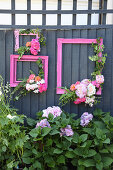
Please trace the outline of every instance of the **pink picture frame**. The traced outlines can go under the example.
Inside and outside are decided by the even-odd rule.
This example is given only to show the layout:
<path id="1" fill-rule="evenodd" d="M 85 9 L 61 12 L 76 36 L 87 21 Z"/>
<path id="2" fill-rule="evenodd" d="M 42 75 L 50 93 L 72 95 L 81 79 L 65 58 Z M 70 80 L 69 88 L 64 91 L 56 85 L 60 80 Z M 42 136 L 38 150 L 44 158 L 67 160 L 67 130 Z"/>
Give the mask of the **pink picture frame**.
<path id="1" fill-rule="evenodd" d="M 61 86 L 62 88 L 62 45 L 65 44 L 90 44 L 95 43 L 95 44 L 97 43 L 96 39 L 70 39 L 58 38 L 57 41 L 57 86 L 56 93 L 59 94 L 64 94 L 65 90 L 60 88 Z M 100 46 L 103 45 L 103 39 L 100 39 Z M 102 53 L 100 53 L 99 55 L 101 58 L 102 54 Z"/>
<path id="2" fill-rule="evenodd" d="M 19 47 L 19 36 L 22 35 L 26 36 L 27 35 L 36 35 L 37 40 L 39 38 L 38 35 L 38 34 L 33 33 L 35 34 L 32 33 L 28 34 L 19 34 L 19 30 L 15 30 L 14 32 L 15 40 L 15 51 L 17 51 Z"/>
<path id="3" fill-rule="evenodd" d="M 48 58 L 50 57 L 46 56 L 39 56 L 27 55 L 23 55 L 23 56 L 19 61 L 18 59 L 19 55 L 10 55 L 10 87 L 15 87 L 22 81 L 18 81 L 16 80 L 17 66 L 17 62 L 23 61 L 22 62 L 28 61 L 35 62 L 39 59 L 37 58 L 41 58 L 44 66 L 43 70 L 44 68 L 44 78 L 46 86 L 47 88 L 48 86 Z"/>

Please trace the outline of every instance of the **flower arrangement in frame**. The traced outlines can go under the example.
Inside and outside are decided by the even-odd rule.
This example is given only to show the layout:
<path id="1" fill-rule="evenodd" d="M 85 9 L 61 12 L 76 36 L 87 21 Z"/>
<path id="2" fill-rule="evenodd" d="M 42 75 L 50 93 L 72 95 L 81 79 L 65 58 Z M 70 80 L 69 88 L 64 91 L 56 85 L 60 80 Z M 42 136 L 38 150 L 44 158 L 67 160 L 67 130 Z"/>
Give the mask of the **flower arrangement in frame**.
<path id="1" fill-rule="evenodd" d="M 22 59 L 20 58 L 26 53 L 31 53 L 33 55 L 37 55 L 40 51 L 40 46 L 44 46 L 46 41 L 46 39 L 41 32 L 42 31 L 37 28 L 36 30 L 28 30 L 30 29 L 24 30 L 16 30 L 14 31 L 15 39 L 15 51 L 17 51 L 19 55 L 18 59 Z M 25 36 L 28 35 L 36 35 L 36 38 L 35 38 L 30 41 L 26 43 L 26 46 L 23 46 L 19 47 L 19 36 L 21 35 Z"/>
<path id="2" fill-rule="evenodd" d="M 102 74 L 102 70 L 103 70 L 106 59 L 107 54 L 103 54 L 104 49 L 103 40 L 102 38 L 94 39 L 61 39 L 59 38 L 57 42 L 58 42 L 58 48 L 57 67 L 57 94 L 62 94 L 60 98 L 59 97 L 60 103 L 60 104 L 64 105 L 69 102 L 71 101 L 75 104 L 78 104 L 83 103 L 87 104 L 91 107 L 99 101 L 99 95 L 101 95 L 102 87 L 102 86 L 104 82 L 104 77 Z M 88 79 L 83 79 L 82 81 L 78 81 L 74 84 L 71 85 L 70 88 L 64 87 L 62 87 L 62 45 L 63 43 L 67 43 L 84 44 L 92 44 L 92 46 L 94 49 L 94 53 L 96 53 L 92 56 L 89 56 L 89 59 L 94 62 L 95 62 L 95 69 L 93 73 L 91 74 L 92 76 L 92 80 Z"/>
<path id="3" fill-rule="evenodd" d="M 18 55 L 11 55 L 10 58 L 10 86 L 15 88 L 13 92 L 13 93 L 18 92 L 18 96 L 17 94 L 16 99 L 17 101 L 21 96 L 25 96 L 26 94 L 30 92 L 37 93 L 41 93 L 47 90 L 48 82 L 48 56 L 39 56 L 27 55 L 23 55 L 23 57 L 19 60 L 18 59 Z M 19 61 L 23 62 L 36 62 L 37 65 L 39 69 L 38 75 L 37 73 L 35 74 L 31 69 L 30 72 L 29 79 L 28 77 L 23 79 L 22 81 L 18 81 L 16 77 L 17 69 L 17 62 L 21 62 Z"/>

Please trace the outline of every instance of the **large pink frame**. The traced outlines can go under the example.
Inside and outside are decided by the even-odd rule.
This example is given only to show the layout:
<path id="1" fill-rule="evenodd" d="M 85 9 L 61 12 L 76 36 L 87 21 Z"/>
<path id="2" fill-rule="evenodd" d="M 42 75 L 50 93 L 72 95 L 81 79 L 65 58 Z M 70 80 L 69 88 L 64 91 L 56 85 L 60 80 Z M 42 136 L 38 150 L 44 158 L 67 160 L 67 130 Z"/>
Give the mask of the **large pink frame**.
<path id="1" fill-rule="evenodd" d="M 96 39 L 70 39 L 58 38 L 57 41 L 57 92 L 56 90 L 57 94 L 62 94 L 66 91 L 65 90 L 60 88 L 58 87 L 62 87 L 62 45 L 65 44 L 90 44 L 95 43 L 95 44 L 97 43 Z M 104 44 L 103 43 L 103 39 L 100 39 L 100 45 Z M 102 56 L 101 52 L 99 55 L 100 56 Z"/>
<path id="2" fill-rule="evenodd" d="M 21 61 L 26 62 L 24 61 L 29 61 L 34 62 L 38 60 L 38 58 L 41 58 L 44 65 L 44 76 L 46 87 L 48 87 L 48 56 L 39 56 L 27 55 L 23 55 L 23 56 L 19 61 L 18 59 L 19 55 L 10 55 L 10 87 L 15 87 L 22 81 L 17 81 L 16 78 L 17 66 L 17 62 Z"/>
<path id="3" fill-rule="evenodd" d="M 30 35 L 36 35 L 37 40 L 39 38 L 38 35 L 39 34 L 32 34 L 34 33 L 26 34 L 19 34 L 19 30 L 15 30 L 14 32 L 15 38 L 15 51 L 17 51 L 19 47 L 19 35 L 25 35 L 23 36 Z"/>

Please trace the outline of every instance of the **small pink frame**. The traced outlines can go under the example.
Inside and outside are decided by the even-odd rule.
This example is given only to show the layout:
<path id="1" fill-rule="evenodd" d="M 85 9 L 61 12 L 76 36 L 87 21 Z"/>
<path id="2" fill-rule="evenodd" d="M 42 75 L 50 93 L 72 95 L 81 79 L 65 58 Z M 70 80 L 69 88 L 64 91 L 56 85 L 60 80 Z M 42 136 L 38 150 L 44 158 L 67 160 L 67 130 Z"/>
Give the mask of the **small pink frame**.
<path id="1" fill-rule="evenodd" d="M 57 41 L 57 88 L 56 93 L 58 94 L 62 94 L 66 91 L 65 90 L 60 88 L 58 87 L 62 87 L 62 44 L 90 44 L 95 43 L 95 44 L 97 43 L 96 39 L 70 39 L 58 38 Z M 100 46 L 103 45 L 103 39 L 100 39 Z M 99 55 L 101 58 L 102 54 L 102 53 L 100 53 Z"/>
<path id="2" fill-rule="evenodd" d="M 36 35 L 37 40 L 39 38 L 38 35 L 39 34 L 32 34 L 34 33 L 26 34 L 19 34 L 19 30 L 15 30 L 14 32 L 15 38 L 15 51 L 17 51 L 19 47 L 19 35 L 26 35 L 24 36 L 29 35 Z"/>
<path id="3" fill-rule="evenodd" d="M 10 55 L 10 87 L 15 87 L 22 81 L 17 81 L 16 78 L 17 66 L 17 62 L 22 61 L 24 62 L 27 61 L 35 62 L 39 59 L 37 58 L 41 58 L 44 66 L 44 78 L 46 86 L 47 88 L 48 86 L 48 56 L 39 56 L 27 55 L 23 55 L 23 56 L 19 61 L 18 59 L 19 55 Z"/>

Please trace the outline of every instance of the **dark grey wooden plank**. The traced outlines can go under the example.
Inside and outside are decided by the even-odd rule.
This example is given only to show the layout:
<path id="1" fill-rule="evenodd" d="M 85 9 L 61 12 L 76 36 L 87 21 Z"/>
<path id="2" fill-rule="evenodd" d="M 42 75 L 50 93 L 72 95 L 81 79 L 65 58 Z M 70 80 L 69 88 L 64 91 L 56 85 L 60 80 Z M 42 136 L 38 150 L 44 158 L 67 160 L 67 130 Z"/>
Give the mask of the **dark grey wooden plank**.
<path id="1" fill-rule="evenodd" d="M 72 76 L 71 74 L 72 72 L 71 73 L 72 63 L 71 61 L 73 59 L 71 58 L 72 56 L 72 52 L 71 54 L 72 50 L 72 44 L 64 44 L 63 46 L 62 61 L 63 61 L 62 64 L 62 82 L 63 86 L 68 86 L 66 87 L 70 88 Z M 72 30 L 65 30 L 65 38 L 72 38 Z M 69 113 L 70 111 L 70 103 L 68 104 L 63 108 L 66 109 Z"/>
<path id="2" fill-rule="evenodd" d="M 5 58 L 5 49 L 6 51 L 5 44 L 5 31 L 4 30 L 0 30 L 0 65 L 1 63 L 0 70 L 0 76 L 1 74 L 4 79 L 4 82 L 6 77 L 4 76 L 6 76 L 5 73 L 5 61 L 6 63 Z"/>
<path id="3" fill-rule="evenodd" d="M 80 64 L 79 68 L 80 74 L 80 81 L 87 78 L 87 62 L 88 58 L 87 53 L 87 45 L 85 44 L 86 45 L 81 44 L 80 49 Z M 86 106 L 83 104 L 85 103 L 79 105 L 79 118 L 80 116 L 83 112 L 87 111 L 87 106 Z M 87 36 L 88 33 L 87 30 L 81 30 L 81 38 L 87 38 L 88 34 Z"/>
<path id="4" fill-rule="evenodd" d="M 79 73 L 80 72 L 79 69 L 79 64 L 80 50 L 80 44 L 72 44 L 72 67 L 71 72 L 72 76 L 72 80 L 71 84 L 73 83 L 77 83 L 75 82 L 79 81 L 80 78 Z M 78 114 L 78 105 L 76 105 L 73 103 L 71 103 L 71 113 L 75 113 Z M 73 38 L 80 38 L 80 30 L 73 30 Z"/>
<path id="5" fill-rule="evenodd" d="M 56 43 L 55 39 L 56 35 L 55 31 L 48 31 L 47 38 L 48 39 L 47 43 L 48 41 L 47 46 L 47 53 L 49 57 L 49 69 L 48 76 L 49 74 L 48 79 L 48 83 L 47 98 L 47 107 L 50 106 L 54 105 L 55 103 L 54 98 L 55 100 L 55 98 L 54 94 L 56 90 L 55 87 L 55 71 L 56 73 L 55 66 L 55 49 Z"/>
<path id="6" fill-rule="evenodd" d="M 111 61 L 112 57 L 112 47 L 113 49 L 112 42 L 112 29 L 106 29 L 105 31 L 105 35 L 102 37 L 104 37 L 105 51 L 106 53 L 107 51 L 108 56 L 106 62 L 105 68 L 103 72 L 105 79 L 103 91 L 102 94 L 103 92 L 102 98 L 103 96 L 103 107 L 102 107 L 104 111 L 110 111 L 110 103 L 112 106 L 112 100 L 111 96 L 112 98 L 111 89 L 112 89 L 111 82 L 111 76 L 112 64 L 111 66 L 112 60 Z"/>

